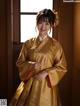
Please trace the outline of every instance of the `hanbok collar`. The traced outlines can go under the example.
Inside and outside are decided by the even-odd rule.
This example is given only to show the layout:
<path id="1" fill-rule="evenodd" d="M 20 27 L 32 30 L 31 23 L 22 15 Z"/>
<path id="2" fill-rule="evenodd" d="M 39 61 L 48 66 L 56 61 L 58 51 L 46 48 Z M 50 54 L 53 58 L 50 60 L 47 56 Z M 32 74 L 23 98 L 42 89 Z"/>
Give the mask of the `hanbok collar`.
<path id="1" fill-rule="evenodd" d="M 47 37 L 47 35 L 46 35 L 42 38 L 40 35 L 38 38 L 40 42 L 44 41 Z"/>
<path id="2" fill-rule="evenodd" d="M 37 39 L 38 41 L 37 44 L 38 42 L 37 46 L 36 51 L 38 51 L 46 44 L 49 39 L 48 35 L 47 37 L 46 35 L 45 40 L 44 38 L 42 42 L 39 41 L 39 36 Z"/>

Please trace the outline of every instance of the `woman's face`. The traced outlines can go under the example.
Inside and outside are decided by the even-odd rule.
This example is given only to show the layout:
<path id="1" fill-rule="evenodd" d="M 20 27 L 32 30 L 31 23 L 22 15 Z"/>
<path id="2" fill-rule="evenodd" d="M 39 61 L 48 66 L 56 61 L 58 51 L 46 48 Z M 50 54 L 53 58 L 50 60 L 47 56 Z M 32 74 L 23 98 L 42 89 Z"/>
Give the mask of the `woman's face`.
<path id="1" fill-rule="evenodd" d="M 42 36 L 43 34 L 43 36 L 48 34 L 48 32 L 50 28 L 50 24 L 47 20 L 45 21 L 39 21 L 37 27 L 39 32 L 39 36 L 40 34 Z"/>

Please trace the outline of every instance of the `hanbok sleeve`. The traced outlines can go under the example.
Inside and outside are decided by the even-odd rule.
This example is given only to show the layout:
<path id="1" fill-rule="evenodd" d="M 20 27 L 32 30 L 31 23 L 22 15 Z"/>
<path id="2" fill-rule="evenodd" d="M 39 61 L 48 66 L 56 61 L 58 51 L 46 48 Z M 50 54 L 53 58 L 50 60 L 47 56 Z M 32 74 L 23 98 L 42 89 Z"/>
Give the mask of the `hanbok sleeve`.
<path id="1" fill-rule="evenodd" d="M 16 63 L 17 67 L 18 67 L 20 79 L 23 81 L 26 81 L 28 79 L 28 75 L 31 74 L 32 74 L 32 70 L 34 65 L 32 62 L 28 61 L 28 59 L 27 55 L 28 49 L 30 45 L 30 44 L 29 40 L 28 42 L 23 44 L 22 48 Z M 30 74 L 30 72 L 31 72 L 31 73 Z"/>
<path id="2" fill-rule="evenodd" d="M 50 84 L 48 84 L 52 86 L 52 87 L 58 84 L 59 82 L 63 77 L 67 71 L 67 65 L 64 53 L 62 48 L 60 44 L 59 44 L 57 52 L 55 56 L 54 64 L 53 67 L 52 67 L 47 70 L 48 74 L 48 80 Z"/>

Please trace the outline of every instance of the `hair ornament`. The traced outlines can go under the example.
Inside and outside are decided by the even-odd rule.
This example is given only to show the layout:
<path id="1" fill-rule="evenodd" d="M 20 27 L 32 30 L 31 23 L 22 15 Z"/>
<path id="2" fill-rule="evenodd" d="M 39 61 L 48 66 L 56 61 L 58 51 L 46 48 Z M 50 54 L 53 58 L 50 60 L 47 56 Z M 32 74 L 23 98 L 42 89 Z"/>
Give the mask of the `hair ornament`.
<path id="1" fill-rule="evenodd" d="M 53 12 L 55 16 L 54 27 L 56 27 L 59 23 L 59 16 L 57 11 L 53 10 Z"/>

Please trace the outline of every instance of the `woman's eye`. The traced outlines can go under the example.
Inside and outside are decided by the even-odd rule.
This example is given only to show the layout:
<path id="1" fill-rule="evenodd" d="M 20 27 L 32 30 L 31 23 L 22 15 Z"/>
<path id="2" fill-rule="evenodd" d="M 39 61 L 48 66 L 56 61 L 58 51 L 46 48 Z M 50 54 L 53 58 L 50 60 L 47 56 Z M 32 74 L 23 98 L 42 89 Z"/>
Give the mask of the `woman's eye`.
<path id="1" fill-rule="evenodd" d="M 37 24 L 42 24 L 42 21 L 41 21 Z"/>
<path id="2" fill-rule="evenodd" d="M 46 23 L 46 25 L 49 25 L 49 23 Z"/>
<path id="3" fill-rule="evenodd" d="M 46 23 L 46 25 L 49 25 L 49 23 Z"/>

